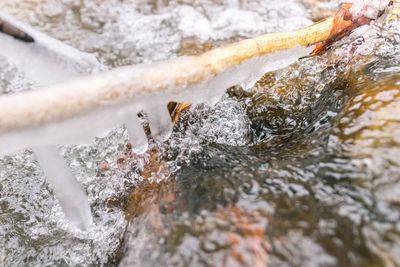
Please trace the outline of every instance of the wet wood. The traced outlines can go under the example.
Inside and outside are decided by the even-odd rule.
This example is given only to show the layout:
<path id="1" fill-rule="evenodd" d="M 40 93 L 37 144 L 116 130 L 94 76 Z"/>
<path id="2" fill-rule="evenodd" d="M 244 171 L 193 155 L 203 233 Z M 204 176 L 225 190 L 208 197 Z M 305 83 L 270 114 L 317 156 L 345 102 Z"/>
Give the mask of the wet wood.
<path id="1" fill-rule="evenodd" d="M 5 21 L 0 18 L 0 31 L 17 39 L 26 42 L 34 42 L 34 39 L 29 35 L 16 27 Z"/>

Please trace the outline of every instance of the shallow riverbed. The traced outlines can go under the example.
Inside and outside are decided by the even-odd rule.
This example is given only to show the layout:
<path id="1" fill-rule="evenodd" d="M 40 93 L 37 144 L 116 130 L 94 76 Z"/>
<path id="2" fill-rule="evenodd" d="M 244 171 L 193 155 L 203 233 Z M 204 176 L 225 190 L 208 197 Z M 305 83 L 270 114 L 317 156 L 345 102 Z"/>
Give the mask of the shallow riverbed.
<path id="1" fill-rule="evenodd" d="M 139 156 L 134 154 L 129 145 L 126 131 L 123 127 L 111 130 L 108 136 L 94 139 L 93 144 L 62 148 L 64 156 L 88 194 L 96 227 L 85 233 L 69 227 L 32 153 L 28 151 L 0 158 L 0 265 L 9 266 L 300 266 L 400 266 L 400 121 L 398 113 L 400 109 L 400 34 L 398 23 L 383 27 L 373 26 L 362 27 L 321 56 L 303 59 L 286 69 L 266 74 L 251 88 L 234 87 L 214 106 L 198 105 L 183 113 L 170 139 L 163 143 L 151 141 L 149 153 Z M 311 24 L 311 16 L 300 2 L 296 1 L 122 1 L 55 1 L 6 1 L 0 3 L 0 9 L 10 13 L 52 36 L 93 54 L 103 63 L 110 67 L 169 58 L 184 54 L 196 54 L 227 42 L 268 32 L 289 30 Z M 1 61 L 0 90 L 9 93 L 36 88 L 33 84 L 6 62 Z M 324 7 L 329 11 L 335 3 L 326 3 Z"/>

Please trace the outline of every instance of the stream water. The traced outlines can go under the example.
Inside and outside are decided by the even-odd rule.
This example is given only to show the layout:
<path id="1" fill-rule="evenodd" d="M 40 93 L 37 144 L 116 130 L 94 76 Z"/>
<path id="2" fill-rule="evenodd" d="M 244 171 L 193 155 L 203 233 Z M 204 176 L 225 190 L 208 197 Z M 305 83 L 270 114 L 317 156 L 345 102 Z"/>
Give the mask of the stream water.
<path id="1" fill-rule="evenodd" d="M 79 231 L 69 225 L 32 152 L 26 151 L 0 158 L 0 266 L 364 266 L 400 266 L 400 260 L 400 121 L 397 113 L 400 109 L 400 34 L 398 22 L 384 27 L 374 26 L 362 27 L 321 56 L 303 59 L 288 68 L 265 74 L 252 88 L 232 87 L 215 106 L 197 105 L 182 114 L 169 141 L 149 141 L 149 152 L 139 156 L 133 154 L 126 128 L 113 128 L 105 138 L 94 138 L 92 145 L 62 146 L 63 156 L 87 194 L 93 215 L 93 225 L 89 231 Z M 98 1 L 94 0 L 80 1 L 5 1 L 0 2 L 0 9 L 10 13 L 46 33 L 84 51 L 94 54 L 103 63 L 110 67 L 169 58 L 184 54 L 196 54 L 222 43 L 267 32 L 287 30 L 311 24 L 310 15 L 300 2 L 294 1 Z M 0 87 L 3 93 L 12 93 L 36 87 L 22 74 L 4 60 L 0 62 Z M 140 119 L 146 125 L 148 120 L 145 116 Z"/>

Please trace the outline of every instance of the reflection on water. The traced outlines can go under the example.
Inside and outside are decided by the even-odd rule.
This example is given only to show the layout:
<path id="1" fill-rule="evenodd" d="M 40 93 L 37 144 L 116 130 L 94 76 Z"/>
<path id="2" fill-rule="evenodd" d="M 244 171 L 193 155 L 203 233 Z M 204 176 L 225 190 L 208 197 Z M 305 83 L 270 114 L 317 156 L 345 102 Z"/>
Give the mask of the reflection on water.
<path id="1" fill-rule="evenodd" d="M 365 27 L 336 45 L 326 54 L 320 57 L 304 59 L 287 69 L 267 74 L 248 92 L 238 86 L 229 89 L 227 94 L 216 106 L 199 105 L 182 114 L 171 139 L 164 143 L 151 142 L 151 151 L 140 157 L 133 154 L 124 129 L 117 129 L 105 138 L 97 139 L 93 145 L 64 148 L 64 155 L 88 194 L 96 227 L 89 233 L 75 233 L 65 225 L 60 208 L 44 180 L 31 152 L 0 158 L 0 265 L 13 266 L 117 266 L 360 266 L 400 266 L 400 118 L 400 79 L 398 68 L 400 61 L 400 34 L 397 23 L 387 27 Z M 17 15 L 50 34 L 96 55 L 110 66 L 153 60 L 183 53 L 198 53 L 226 40 L 255 35 L 264 31 L 288 29 L 309 23 L 307 15 L 297 1 L 276 1 L 276 6 L 260 1 L 195 1 L 190 8 L 185 1 L 108 1 L 101 6 L 95 4 L 99 1 L 7 1 L 1 4 L 10 11 L 21 5 L 40 12 L 22 12 Z M 6 93 L 23 90 L 29 83 L 7 68 L 0 80 Z M 204 23 L 204 28 L 192 28 L 191 15 Z M 297 12 L 293 14 L 282 12 L 282 4 Z M 190 13 L 185 19 L 175 15 L 183 10 Z M 145 36 L 137 36 L 137 32 L 146 32 Z M 173 31 L 178 25 L 182 26 L 178 32 Z M 246 25 L 256 26 L 253 32 Z"/>

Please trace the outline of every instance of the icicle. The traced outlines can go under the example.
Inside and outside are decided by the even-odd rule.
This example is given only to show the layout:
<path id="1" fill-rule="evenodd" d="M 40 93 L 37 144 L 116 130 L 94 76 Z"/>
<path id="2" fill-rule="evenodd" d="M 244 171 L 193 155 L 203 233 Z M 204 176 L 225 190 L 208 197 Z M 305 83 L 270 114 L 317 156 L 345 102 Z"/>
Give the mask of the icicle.
<path id="1" fill-rule="evenodd" d="M 156 105 L 152 108 L 144 111 L 147 113 L 149 119 L 151 132 L 153 137 L 158 140 L 163 141 L 164 141 L 169 138 L 172 132 L 172 121 L 168 110 L 165 103 L 163 104 Z"/>
<path id="2" fill-rule="evenodd" d="M 126 125 L 133 151 L 138 154 L 140 154 L 145 153 L 148 147 L 148 141 L 146 136 L 143 130 L 143 127 L 139 121 L 136 114 L 129 114 L 126 119 L 125 124 Z"/>
<path id="3" fill-rule="evenodd" d="M 147 84 L 143 77 L 149 66 L 139 64 L 132 73 L 128 67 L 123 74 L 110 72 L 85 80 L 63 84 L 56 88 L 43 89 L 40 93 L 36 92 L 30 92 L 24 95 L 12 95 L 0 97 L 0 154 L 7 154 L 29 147 L 52 145 L 71 145 L 90 142 L 95 136 L 101 136 L 114 127 L 126 124 L 131 132 L 131 138 L 138 138 L 132 141 L 140 146 L 140 140 L 144 140 L 143 133 L 137 136 L 139 127 L 134 125 L 135 114 L 142 109 L 148 112 L 153 135 L 161 135 L 163 140 L 171 134 L 171 120 L 166 107 L 169 101 L 191 103 L 214 102 L 220 98 L 229 86 L 244 82 L 251 77 L 250 82 L 254 82 L 254 73 L 260 74 L 282 68 L 294 62 L 297 58 L 306 55 L 310 52 L 310 48 L 300 47 L 266 56 L 262 59 L 252 60 L 222 73 L 210 79 L 204 83 L 182 88 L 172 88 L 176 81 L 165 75 L 168 66 L 161 63 L 152 65 L 154 76 L 156 68 L 164 80 L 166 88 L 155 89 L 155 85 Z M 125 99 L 122 103 L 118 97 Z"/>
<path id="4" fill-rule="evenodd" d="M 45 174 L 46 179 L 54 191 L 54 193 L 58 200 L 64 212 L 67 219 L 74 225 L 83 230 L 87 229 L 92 225 L 93 221 L 90 208 L 87 197 L 81 186 L 72 173 L 70 169 L 66 164 L 59 151 L 56 146 L 49 146 L 45 147 L 37 147 L 33 149 L 39 163 Z"/>

